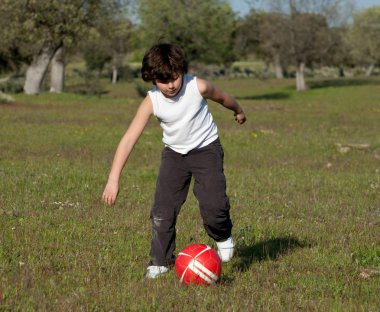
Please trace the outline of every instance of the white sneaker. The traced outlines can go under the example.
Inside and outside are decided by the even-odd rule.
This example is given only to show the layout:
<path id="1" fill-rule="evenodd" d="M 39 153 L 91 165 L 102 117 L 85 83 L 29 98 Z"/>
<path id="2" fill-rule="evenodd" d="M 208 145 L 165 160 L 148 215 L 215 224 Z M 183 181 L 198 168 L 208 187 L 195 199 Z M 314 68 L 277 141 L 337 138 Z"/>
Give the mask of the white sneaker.
<path id="1" fill-rule="evenodd" d="M 164 266 L 158 266 L 150 265 L 152 266 L 148 266 L 146 276 L 147 279 L 153 279 L 159 276 L 168 272 L 168 267 Z"/>
<path id="2" fill-rule="evenodd" d="M 226 262 L 230 261 L 233 256 L 234 252 L 234 242 L 232 236 L 226 240 L 222 242 L 216 242 L 218 249 L 218 254 L 222 262 Z"/>

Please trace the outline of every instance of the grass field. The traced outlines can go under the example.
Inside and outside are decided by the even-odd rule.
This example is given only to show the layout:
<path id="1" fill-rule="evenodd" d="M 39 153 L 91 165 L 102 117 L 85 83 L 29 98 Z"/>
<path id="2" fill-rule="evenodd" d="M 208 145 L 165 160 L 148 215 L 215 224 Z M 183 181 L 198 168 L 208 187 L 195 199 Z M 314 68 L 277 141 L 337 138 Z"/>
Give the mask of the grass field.
<path id="1" fill-rule="evenodd" d="M 153 118 L 137 145 L 123 174 L 118 202 L 114 207 L 106 207 L 100 200 L 117 143 L 134 114 L 140 100 L 132 84 L 106 85 L 109 93 L 99 98 L 67 94 L 58 95 L 44 94 L 37 96 L 16 95 L 16 103 L 0 105 L 0 311 L 334 311 L 380 311 L 380 79 L 309 81 L 312 88 L 302 94 L 294 92 L 294 81 L 247 80 L 218 80 L 214 82 L 238 98 L 249 119 L 243 127 L 236 124 L 232 113 L 213 103 L 209 105 L 218 126 L 225 153 L 225 168 L 232 207 L 233 231 L 237 245 L 235 258 L 224 266 L 220 283 L 210 287 L 186 287 L 179 285 L 173 271 L 161 279 L 147 281 L 143 278 L 149 258 L 150 228 L 149 214 L 162 147 L 160 126 Z M 178 219 L 177 250 L 193 242 L 206 243 L 215 246 L 204 232 L 196 200 L 191 191 Z"/>

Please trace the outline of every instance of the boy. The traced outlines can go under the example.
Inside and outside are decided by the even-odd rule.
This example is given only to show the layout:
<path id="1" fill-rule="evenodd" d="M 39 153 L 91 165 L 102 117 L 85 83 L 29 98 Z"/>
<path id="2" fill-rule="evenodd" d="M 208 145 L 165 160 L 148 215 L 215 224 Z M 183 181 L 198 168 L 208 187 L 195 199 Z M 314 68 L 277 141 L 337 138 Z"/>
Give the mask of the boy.
<path id="1" fill-rule="evenodd" d="M 216 241 L 219 256 L 223 262 L 229 261 L 233 254 L 234 243 L 231 234 L 232 225 L 229 212 L 230 206 L 226 191 L 226 182 L 223 170 L 223 150 L 218 137 L 217 128 L 209 111 L 206 99 L 214 101 L 233 111 L 237 122 L 242 125 L 246 120 L 243 110 L 234 99 L 214 86 L 208 81 L 187 75 L 188 65 L 183 52 L 180 48 L 170 44 L 157 44 L 145 53 L 142 64 L 142 79 L 147 82 L 152 82 L 154 86 L 142 102 L 134 118 L 119 144 L 115 154 L 108 180 L 102 198 L 109 205 L 114 204 L 119 190 L 119 180 L 121 172 L 134 146 L 152 115 L 156 116 L 163 130 L 163 142 L 165 146 L 162 152 L 161 164 L 157 180 L 154 202 L 150 215 L 152 226 L 152 235 L 150 255 L 151 261 L 147 269 L 146 278 L 154 278 L 168 271 L 168 267 L 174 263 L 175 238 L 176 234 L 175 230 L 176 220 L 182 205 L 186 199 L 191 179 L 194 176 L 194 193 L 198 200 L 205 229 L 208 235 Z"/>

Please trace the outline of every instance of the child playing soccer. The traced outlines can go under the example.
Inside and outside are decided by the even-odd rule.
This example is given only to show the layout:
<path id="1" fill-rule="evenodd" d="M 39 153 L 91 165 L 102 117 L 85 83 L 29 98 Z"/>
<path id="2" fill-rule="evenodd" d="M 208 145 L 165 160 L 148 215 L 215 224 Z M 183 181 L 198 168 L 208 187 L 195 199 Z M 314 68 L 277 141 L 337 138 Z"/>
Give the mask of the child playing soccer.
<path id="1" fill-rule="evenodd" d="M 208 108 L 207 99 L 214 101 L 233 111 L 237 123 L 242 124 L 247 120 L 242 108 L 232 97 L 205 80 L 187 74 L 188 64 L 183 52 L 180 48 L 170 44 L 157 44 L 145 53 L 142 64 L 142 77 L 144 81 L 153 83 L 153 87 L 140 105 L 134 118 L 119 144 L 115 154 L 108 180 L 102 196 L 105 203 L 109 205 L 114 204 L 119 191 L 119 181 L 121 172 L 134 146 L 152 115 L 157 118 L 163 130 L 163 142 L 165 146 L 162 152 L 161 161 L 154 200 L 150 215 L 152 227 L 152 236 L 150 253 L 151 261 L 147 269 L 146 278 L 154 278 L 168 271 L 168 267 L 174 263 L 175 238 L 176 234 L 176 220 L 182 206 L 186 199 L 192 177 L 194 178 L 194 194 L 198 200 L 205 230 L 209 236 L 216 241 L 219 256 L 223 262 L 229 261 L 233 255 L 234 243 L 231 234 L 232 224 L 229 212 L 230 208 L 229 199 L 226 193 L 226 181 L 223 169 L 223 150 L 218 137 L 217 127 Z"/>

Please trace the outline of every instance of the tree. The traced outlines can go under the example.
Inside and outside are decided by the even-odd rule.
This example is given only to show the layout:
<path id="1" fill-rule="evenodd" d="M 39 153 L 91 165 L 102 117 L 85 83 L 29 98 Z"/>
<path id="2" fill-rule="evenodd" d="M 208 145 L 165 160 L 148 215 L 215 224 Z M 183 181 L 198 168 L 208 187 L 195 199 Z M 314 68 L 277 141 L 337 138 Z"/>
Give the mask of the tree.
<path id="1" fill-rule="evenodd" d="M 85 41 L 81 43 L 80 49 L 81 48 L 86 66 L 87 72 L 95 72 L 99 77 L 102 72 L 106 64 L 110 62 L 112 58 L 111 54 L 108 48 L 108 43 L 99 31 L 93 28 L 89 33 Z"/>
<path id="2" fill-rule="evenodd" d="M 238 32 L 239 37 L 245 36 L 245 40 L 240 39 L 240 43 L 238 44 L 245 46 L 246 50 L 254 49 L 256 54 L 266 62 L 273 63 L 275 70 L 276 78 L 283 78 L 283 67 L 286 67 L 289 62 L 289 57 L 288 45 L 290 30 L 290 23 L 289 18 L 286 14 L 276 13 L 256 12 L 255 10 L 251 10 L 250 14 L 246 16 Z"/>
<path id="3" fill-rule="evenodd" d="M 259 20 L 258 15 L 254 10 L 251 10 L 249 14 L 242 19 L 238 20 L 235 39 L 235 48 L 236 54 L 240 57 L 246 57 L 250 54 L 258 54 L 259 48 L 259 37 L 258 24 Z"/>
<path id="4" fill-rule="evenodd" d="M 283 78 L 283 68 L 288 65 L 290 56 L 290 52 L 287 48 L 287 44 L 289 39 L 288 37 L 291 30 L 290 27 L 289 18 L 283 14 L 275 13 L 266 13 L 268 14 L 263 14 L 259 28 L 261 48 L 265 55 L 267 55 L 272 61 L 274 66 L 275 72 L 277 78 Z"/>
<path id="5" fill-rule="evenodd" d="M 353 64 L 353 60 L 350 54 L 350 48 L 347 41 L 347 37 L 348 27 L 330 27 L 326 35 L 325 48 L 326 52 L 324 53 L 322 50 L 321 59 L 316 61 L 319 65 L 332 66 L 339 68 L 339 77 L 345 77 L 344 68 L 346 66 L 350 66 Z"/>
<path id="6" fill-rule="evenodd" d="M 62 45 L 60 48 L 58 48 L 53 57 L 51 61 L 51 81 L 50 92 L 54 93 L 58 93 L 62 92 L 64 88 L 65 58 L 65 46 Z"/>
<path id="7" fill-rule="evenodd" d="M 276 75 L 279 79 L 283 77 L 283 68 L 291 64 L 296 65 L 296 82 L 297 90 L 301 91 L 306 89 L 304 74 L 305 67 L 320 59 L 326 48 L 326 36 L 328 32 L 328 27 L 325 18 L 321 15 L 309 13 L 301 13 L 295 10 L 290 14 L 275 12 L 263 12 L 259 13 L 252 11 L 246 18 L 246 24 L 245 28 L 250 29 L 254 24 L 256 31 L 251 32 L 255 35 L 260 47 L 255 52 L 266 61 L 270 60 L 274 65 Z"/>
<path id="8" fill-rule="evenodd" d="M 352 15 L 354 8 L 354 2 L 356 1 L 350 0 L 265 0 L 270 12 L 282 13 L 287 15 L 291 15 L 295 12 L 302 13 L 311 13 L 324 16 L 329 26 L 339 27 L 347 25 L 348 21 Z"/>
<path id="9" fill-rule="evenodd" d="M 366 75 L 370 76 L 375 66 L 380 60 L 380 6 L 375 6 L 362 11 L 354 15 L 353 23 L 350 29 L 348 39 L 351 47 L 352 55 L 356 62 L 363 65 L 368 66 Z"/>
<path id="10" fill-rule="evenodd" d="M 109 27 L 100 30 L 102 39 L 106 42 L 106 47 L 111 57 L 112 73 L 112 83 L 116 83 L 118 79 L 119 75 L 119 69 L 123 64 L 123 60 L 125 56 L 132 48 L 132 35 L 134 28 L 130 20 L 126 19 L 121 19 L 119 20 L 113 20 L 109 22 Z"/>
<path id="11" fill-rule="evenodd" d="M 235 59 L 233 46 L 236 27 L 236 18 L 234 13 L 229 5 L 223 1 L 217 0 L 163 0 L 159 1 L 139 0 L 139 14 L 141 21 L 140 29 L 141 31 L 141 40 L 143 45 L 149 46 L 160 41 L 164 41 L 179 45 L 184 49 L 190 62 L 195 61 L 203 63 L 222 64 L 229 64 Z"/>
<path id="12" fill-rule="evenodd" d="M 304 75 L 305 68 L 322 59 L 328 54 L 333 46 L 331 40 L 333 37 L 330 32 L 330 25 L 340 24 L 343 16 L 347 17 L 349 10 L 341 9 L 344 4 L 351 3 L 347 0 L 327 0 L 323 1 L 311 0 L 275 0 L 277 1 L 268 0 L 268 5 L 271 12 L 287 16 L 283 21 L 284 26 L 280 26 L 288 30 L 288 31 L 277 34 L 283 39 L 278 39 L 275 35 L 277 42 L 281 42 L 282 47 L 276 50 L 281 52 L 280 57 L 285 53 L 296 67 L 296 86 L 298 91 L 302 91 L 306 89 L 306 85 Z"/>
<path id="13" fill-rule="evenodd" d="M 130 20 L 123 18 L 121 19 L 114 19 L 107 22 L 106 27 L 91 29 L 86 39 L 81 42 L 79 46 L 79 50 L 83 54 L 86 64 L 87 70 L 91 72 L 97 72 L 97 76 L 101 73 L 107 64 L 111 64 L 112 70 L 112 83 L 116 83 L 119 77 L 119 71 L 123 64 L 126 54 L 131 51 L 134 45 L 132 42 L 132 35 L 134 31 L 134 27 Z"/>
<path id="14" fill-rule="evenodd" d="M 79 39 L 84 37 L 89 28 L 96 26 L 103 20 L 110 17 L 115 10 L 119 7 L 120 2 L 115 0 L 110 1 L 102 0 L 56 0 L 48 1 L 26 0 L 0 0 L 0 17 L 2 17 L 3 30 L 1 32 L 8 40 L 12 44 L 16 42 L 16 47 L 22 41 L 22 46 L 23 54 L 28 56 L 31 60 L 27 70 L 24 91 L 29 94 L 35 94 L 39 93 L 42 83 L 49 65 L 54 56 L 57 54 L 56 60 L 60 60 L 61 66 L 61 70 L 54 70 L 52 74 L 61 75 L 62 71 L 63 47 L 68 47 L 76 43 Z M 62 85 L 62 81 L 52 88 L 53 90 Z"/>
<path id="15" fill-rule="evenodd" d="M 324 53 L 327 53 L 328 49 L 326 49 L 327 41 L 328 27 L 325 19 L 323 16 L 309 13 L 293 13 L 291 17 L 291 27 L 289 45 L 291 57 L 295 66 L 296 64 L 296 83 L 297 91 L 302 91 L 307 88 L 305 83 L 304 72 L 307 65 L 311 65 L 314 62 L 321 59 Z"/>
<path id="16" fill-rule="evenodd" d="M 24 52 L 25 48 L 25 40 L 19 40 L 20 38 L 19 33 L 21 33 L 18 26 L 18 17 L 20 13 L 21 14 L 19 9 L 16 5 L 16 3 L 10 0 L 0 0 L 0 36 L 1 40 L 0 49 L 1 69 L 5 71 L 16 71 L 20 67 L 21 63 L 30 59 Z"/>

